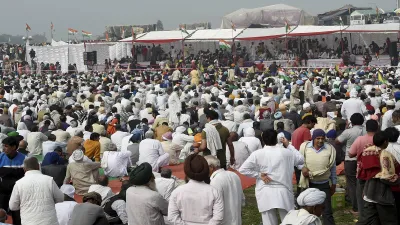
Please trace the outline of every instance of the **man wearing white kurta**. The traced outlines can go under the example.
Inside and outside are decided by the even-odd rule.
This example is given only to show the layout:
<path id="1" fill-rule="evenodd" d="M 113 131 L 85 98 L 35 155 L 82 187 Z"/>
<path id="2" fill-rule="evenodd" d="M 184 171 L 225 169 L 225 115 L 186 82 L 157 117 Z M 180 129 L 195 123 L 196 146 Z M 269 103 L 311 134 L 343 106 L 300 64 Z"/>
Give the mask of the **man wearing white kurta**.
<path id="1" fill-rule="evenodd" d="M 161 142 L 152 138 L 154 133 L 150 132 L 146 132 L 145 137 L 146 139 L 141 141 L 139 145 L 139 160 L 137 163 L 138 166 L 144 162 L 148 162 L 151 165 L 154 172 L 158 172 L 159 168 L 160 168 L 169 164 L 169 154 L 165 152 L 164 151 Z"/>
<path id="2" fill-rule="evenodd" d="M 245 200 L 239 176 L 233 172 L 229 171 L 226 171 L 220 167 L 220 161 L 214 156 L 209 155 L 205 157 L 209 166 L 211 176 L 210 179 L 210 185 L 217 189 L 223 197 L 224 207 L 224 216 L 221 225 L 242 225 L 241 211 L 242 213 L 242 206 L 244 206 L 244 200 Z"/>
<path id="3" fill-rule="evenodd" d="M 24 164 L 24 169 L 26 172 L 24 177 L 17 181 L 13 189 L 9 203 L 9 209 L 15 211 L 20 209 L 21 215 L 21 224 L 28 225 L 36 225 L 40 224 L 47 225 L 59 225 L 56 213 L 55 204 L 64 201 L 64 195 L 57 186 L 52 177 L 42 174 L 39 169 L 39 163 L 35 157 L 25 159 Z"/>
<path id="4" fill-rule="evenodd" d="M 286 216 L 287 212 L 294 209 L 294 195 L 292 189 L 292 178 L 295 166 L 301 165 L 305 162 L 303 156 L 296 150 L 289 145 L 287 139 L 281 140 L 287 148 L 284 148 L 277 146 L 277 132 L 272 130 L 268 130 L 263 133 L 263 139 L 265 143 L 265 147 L 252 153 L 248 159 L 244 163 L 239 170 L 239 172 L 247 176 L 256 178 L 256 187 L 255 192 L 259 211 L 262 215 L 262 220 L 264 225 L 278 225 L 278 220 L 276 210 L 278 210 L 281 220 Z"/>

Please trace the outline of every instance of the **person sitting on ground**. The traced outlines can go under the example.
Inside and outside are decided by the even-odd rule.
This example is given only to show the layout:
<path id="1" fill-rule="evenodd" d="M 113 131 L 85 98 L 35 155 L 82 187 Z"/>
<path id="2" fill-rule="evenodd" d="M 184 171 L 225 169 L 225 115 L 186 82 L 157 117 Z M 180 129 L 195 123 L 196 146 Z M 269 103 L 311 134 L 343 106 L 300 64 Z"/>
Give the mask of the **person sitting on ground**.
<path id="1" fill-rule="evenodd" d="M 109 182 L 109 178 L 107 176 L 103 175 L 102 175 L 98 177 L 97 184 L 92 184 L 89 188 L 88 192 L 95 192 L 101 195 L 102 199 L 103 200 L 113 195 L 114 195 L 111 188 L 109 187 L 108 186 Z"/>
<path id="2" fill-rule="evenodd" d="M 104 170 L 104 174 L 109 177 L 122 177 L 128 175 L 128 171 L 127 168 L 132 166 L 130 158 L 131 157 L 131 153 L 130 151 L 126 151 L 122 152 L 121 151 L 117 151 L 117 147 L 115 144 L 111 143 L 108 150 L 104 152 L 101 162 L 102 167 Z"/>
<path id="3" fill-rule="evenodd" d="M 139 161 L 137 162 L 137 166 L 145 162 L 147 162 L 151 165 L 154 172 L 158 172 L 161 167 L 168 165 L 169 161 L 169 154 L 163 151 L 162 145 L 160 141 L 153 139 L 153 132 L 149 131 L 145 133 L 145 139 L 140 142 L 139 149 Z"/>
<path id="4" fill-rule="evenodd" d="M 155 180 L 156 185 L 158 193 L 160 193 L 165 200 L 169 201 L 170 196 L 173 191 L 178 186 L 174 177 L 172 177 L 172 170 L 168 168 L 163 168 L 161 171 L 161 177 L 157 177 Z"/>
<path id="5" fill-rule="evenodd" d="M 85 149 L 85 154 L 88 158 L 93 160 L 93 158 L 96 162 L 100 162 L 100 144 L 99 139 L 100 141 L 100 135 L 97 133 L 91 133 L 90 138 L 90 139 L 85 141 L 83 145 L 83 146 Z"/>
<path id="6" fill-rule="evenodd" d="M 61 148 L 58 147 L 52 152 L 47 153 L 42 162 L 41 166 L 41 170 L 43 174 L 53 177 L 53 178 L 56 183 L 58 187 L 61 187 L 65 178 L 67 166 L 65 165 L 66 161 L 63 157 Z"/>
<path id="7" fill-rule="evenodd" d="M 319 218 L 322 214 L 324 208 L 324 204 L 326 196 L 326 193 L 315 188 L 308 188 L 299 195 L 297 199 L 297 203 L 301 208 L 298 210 L 294 210 L 290 211 L 285 217 L 281 224 L 282 225 L 291 225 L 295 224 L 308 225 L 321 225 L 322 223 Z"/>
<path id="8" fill-rule="evenodd" d="M 98 193 L 94 192 L 90 192 L 83 196 L 83 203 L 76 205 L 72 212 L 72 216 L 69 225 L 109 225 L 107 218 L 101 206 L 100 206 L 102 201 L 101 197 Z"/>
<path id="9" fill-rule="evenodd" d="M 104 199 L 101 205 L 106 215 L 108 221 L 110 225 L 127 225 L 128 223 L 128 218 L 126 210 L 126 191 L 131 185 L 129 181 L 125 179 L 122 183 L 121 189 L 118 195 L 113 195 L 105 199 Z"/>
<path id="10" fill-rule="evenodd" d="M 60 189 L 64 194 L 64 201 L 56 204 L 55 206 L 59 225 L 68 225 L 70 220 L 72 216 L 72 212 L 77 203 L 74 199 L 75 189 L 72 185 L 66 184 L 65 184 L 60 187 Z"/>
<path id="11" fill-rule="evenodd" d="M 74 151 L 71 157 L 74 161 L 74 163 L 70 163 L 67 168 L 66 176 L 64 180 L 64 184 L 69 184 L 67 183 L 73 182 L 74 186 L 76 189 L 76 194 L 81 195 L 85 194 L 88 190 L 91 185 L 96 183 L 98 176 L 99 178 L 99 173 L 100 163 L 96 162 L 90 162 L 84 161 L 84 154 L 82 150 L 79 149 Z"/>
<path id="12" fill-rule="evenodd" d="M 57 148 L 59 147 L 64 150 L 67 145 L 66 143 L 56 141 L 56 136 L 54 134 L 50 134 L 48 137 L 48 140 L 43 142 L 42 145 L 43 152 L 43 156 L 46 156 L 47 153 L 52 152 Z"/>

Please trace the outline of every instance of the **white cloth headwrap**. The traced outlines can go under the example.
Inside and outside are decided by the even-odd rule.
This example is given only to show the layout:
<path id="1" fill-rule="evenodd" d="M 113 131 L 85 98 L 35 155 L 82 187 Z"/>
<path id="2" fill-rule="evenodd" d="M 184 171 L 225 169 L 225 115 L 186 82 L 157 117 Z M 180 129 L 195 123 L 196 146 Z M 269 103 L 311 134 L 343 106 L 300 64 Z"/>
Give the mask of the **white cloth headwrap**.
<path id="1" fill-rule="evenodd" d="M 315 188 L 308 188 L 299 195 L 297 199 L 297 204 L 298 202 L 299 206 L 314 206 L 319 205 L 324 203 L 326 196 L 325 192 L 323 192 Z"/>

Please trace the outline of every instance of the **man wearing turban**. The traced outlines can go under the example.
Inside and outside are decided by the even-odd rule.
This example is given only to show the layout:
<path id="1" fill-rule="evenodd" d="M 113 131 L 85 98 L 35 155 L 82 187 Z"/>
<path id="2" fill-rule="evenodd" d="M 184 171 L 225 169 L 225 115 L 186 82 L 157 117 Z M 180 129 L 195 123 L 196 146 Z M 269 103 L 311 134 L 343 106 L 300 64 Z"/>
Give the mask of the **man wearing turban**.
<path id="1" fill-rule="evenodd" d="M 297 203 L 302 208 L 298 210 L 293 210 L 288 213 L 280 225 L 302 224 L 300 225 L 322 225 L 322 224 L 319 218 L 321 215 L 323 210 L 324 204 L 326 197 L 326 193 L 314 188 L 308 188 L 299 195 L 297 199 Z"/>
<path id="2" fill-rule="evenodd" d="M 126 192 L 126 210 L 128 217 L 128 224 L 146 224 L 163 225 L 165 224 L 163 216 L 166 216 L 168 212 L 168 202 L 157 192 L 155 182 L 155 178 L 152 171 L 152 167 L 149 163 L 145 162 L 135 168 L 129 175 L 129 181 L 133 186 L 129 188 Z"/>
<path id="3" fill-rule="evenodd" d="M 169 202 L 168 213 L 168 220 L 174 224 L 219 224 L 223 221 L 224 213 L 223 196 L 219 193 L 217 189 L 204 182 L 209 179 L 209 167 L 207 162 L 201 155 L 193 154 L 187 157 L 184 163 L 184 171 L 188 180 L 187 184 L 180 186 L 172 192 Z"/>

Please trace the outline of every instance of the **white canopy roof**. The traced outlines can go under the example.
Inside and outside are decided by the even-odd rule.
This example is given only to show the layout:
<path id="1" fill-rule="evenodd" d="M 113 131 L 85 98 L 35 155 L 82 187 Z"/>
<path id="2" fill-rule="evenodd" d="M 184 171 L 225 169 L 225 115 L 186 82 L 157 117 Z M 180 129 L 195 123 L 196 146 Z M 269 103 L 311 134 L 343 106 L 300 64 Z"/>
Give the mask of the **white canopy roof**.
<path id="1" fill-rule="evenodd" d="M 386 24 L 377 24 L 357 25 L 351 25 L 342 32 L 353 33 L 363 33 L 361 32 L 368 33 L 396 33 L 400 31 L 400 24 L 398 23 L 390 23 Z"/>
<path id="2" fill-rule="evenodd" d="M 198 30 L 191 35 L 187 38 L 184 40 L 230 40 L 234 38 L 244 30 L 242 29 L 236 29 L 236 31 L 235 31 L 231 29 L 208 29 L 206 30 Z"/>
<path id="3" fill-rule="evenodd" d="M 340 30 L 343 30 L 347 27 L 343 26 L 308 26 L 306 25 L 304 26 L 300 25 L 302 26 L 298 26 L 287 35 L 292 37 L 295 36 L 304 36 L 323 35 L 330 34 L 338 32 L 340 32 Z"/>
<path id="4" fill-rule="evenodd" d="M 120 42 L 132 42 L 132 36 L 125 38 L 121 40 L 118 41 Z M 148 33 L 141 33 L 137 35 L 136 34 L 136 39 L 137 39 L 147 34 Z"/>
<path id="5" fill-rule="evenodd" d="M 136 39 L 135 42 L 144 43 L 157 43 L 157 44 L 174 42 L 183 40 L 184 39 L 194 32 L 196 31 L 194 30 L 188 30 L 189 35 L 179 30 L 176 30 L 172 31 L 155 31 L 149 32 L 142 36 Z"/>
<path id="6" fill-rule="evenodd" d="M 261 28 L 250 28 L 246 29 L 234 39 L 238 40 L 262 40 L 278 38 L 282 36 L 286 35 L 286 31 L 284 27 L 280 27 L 278 28 L 267 28 L 269 29 Z"/>

